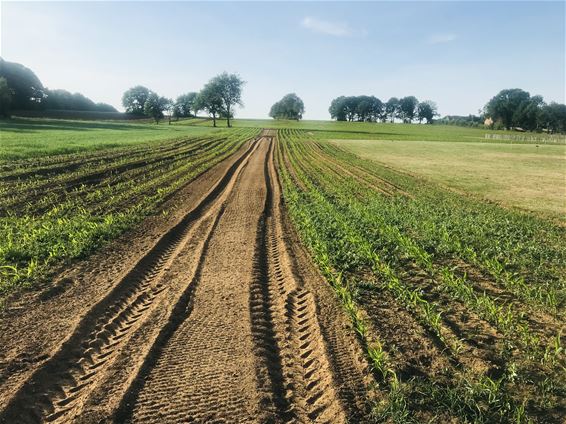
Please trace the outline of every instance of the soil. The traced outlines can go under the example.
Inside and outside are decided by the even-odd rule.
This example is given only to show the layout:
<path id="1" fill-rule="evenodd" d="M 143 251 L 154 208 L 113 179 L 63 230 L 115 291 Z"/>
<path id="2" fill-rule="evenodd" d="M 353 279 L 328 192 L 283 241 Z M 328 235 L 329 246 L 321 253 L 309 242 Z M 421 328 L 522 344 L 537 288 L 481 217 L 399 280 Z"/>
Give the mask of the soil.
<path id="1" fill-rule="evenodd" d="M 208 171 L 171 197 L 162 209 L 170 212 L 149 218 L 142 225 L 83 262 L 69 268 L 47 289 L 14 296 L 0 317 L 0 423 L 53 422 L 146 422 L 150 423 L 199 422 L 365 422 L 368 417 L 365 389 L 370 380 L 362 353 L 349 322 L 328 284 L 317 272 L 285 217 L 278 178 L 274 163 L 275 133 L 268 129 L 229 158 Z"/>

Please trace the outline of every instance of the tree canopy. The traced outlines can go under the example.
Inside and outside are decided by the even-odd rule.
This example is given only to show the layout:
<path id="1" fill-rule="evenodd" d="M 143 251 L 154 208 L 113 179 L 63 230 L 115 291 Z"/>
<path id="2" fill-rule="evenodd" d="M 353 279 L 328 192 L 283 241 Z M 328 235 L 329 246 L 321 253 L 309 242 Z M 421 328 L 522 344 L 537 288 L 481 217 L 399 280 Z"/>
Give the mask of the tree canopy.
<path id="1" fill-rule="evenodd" d="M 154 119 L 156 123 L 159 123 L 159 120 L 163 118 L 164 116 L 163 112 L 169 108 L 172 102 L 171 100 L 164 97 L 162 97 L 155 93 L 150 91 L 148 96 L 144 104 L 144 109 L 143 107 L 144 114 Z"/>
<path id="2" fill-rule="evenodd" d="M 433 117 L 437 115 L 436 105 L 430 101 L 426 101 L 421 104 L 414 96 L 405 97 L 400 100 L 395 97 L 390 98 L 385 104 L 375 96 L 359 95 L 361 96 L 341 96 L 332 100 L 329 110 L 332 119 L 340 121 L 379 122 L 384 122 L 388 120 L 393 123 L 397 119 L 401 119 L 405 122 L 409 123 L 417 118 L 421 123 L 424 119 L 428 123 L 432 123 Z"/>
<path id="3" fill-rule="evenodd" d="M 204 110 L 209 113 L 213 120 L 213 126 L 216 127 L 216 121 L 223 109 L 223 101 L 218 90 L 218 86 L 210 81 L 204 87 L 199 93 L 195 101 L 195 107 L 199 110 Z"/>
<path id="4" fill-rule="evenodd" d="M 500 121 L 506 129 L 510 129 L 513 126 L 514 116 L 523 103 L 530 101 L 530 94 L 522 89 L 506 89 L 501 91 L 489 101 L 485 107 L 486 114 L 490 116 L 495 121 Z"/>
<path id="5" fill-rule="evenodd" d="M 242 105 L 241 95 L 242 93 L 242 88 L 245 83 L 237 74 L 229 74 L 225 72 L 213 78 L 210 83 L 214 86 L 216 91 L 222 102 L 221 115 L 227 119 L 227 127 L 231 126 L 230 120 L 234 114 L 232 107 L 238 105 Z"/>
<path id="6" fill-rule="evenodd" d="M 502 126 L 507 129 L 515 128 L 519 128 L 532 131 L 545 130 L 552 132 L 566 132 L 566 105 L 555 103 L 546 104 L 540 95 L 531 96 L 529 92 L 516 88 L 502 90 L 487 103 L 484 108 L 484 112 L 487 117 L 491 118 L 494 123 Z"/>
<path id="7" fill-rule="evenodd" d="M 392 97 L 386 102 L 385 107 L 385 116 L 389 119 L 392 124 L 397 116 L 398 116 L 399 112 L 399 99 L 396 97 Z"/>
<path id="8" fill-rule="evenodd" d="M 332 118 L 341 121 L 363 121 L 374 122 L 384 119 L 384 106 L 380 99 L 373 96 L 360 95 L 362 96 L 341 96 L 333 100 L 329 108 L 329 112 Z"/>
<path id="9" fill-rule="evenodd" d="M 46 95 L 43 101 L 43 106 L 45 109 L 68 110 L 88 111 L 111 112 L 118 112 L 113 106 L 102 103 L 96 103 L 80 93 L 71 93 L 68 91 L 60 89 L 54 90 L 45 89 L 45 93 Z"/>
<path id="10" fill-rule="evenodd" d="M 437 111 L 437 107 L 435 103 L 429 100 L 428 100 L 418 103 L 417 108 L 417 118 L 420 124 L 425 119 L 428 124 L 432 124 L 434 117 L 438 115 Z"/>
<path id="11" fill-rule="evenodd" d="M 234 115 L 233 107 L 237 105 L 242 105 L 241 94 L 242 96 L 242 88 L 245 83 L 237 74 L 229 74 L 225 72 L 216 76 L 209 81 L 199 93 L 192 107 L 197 110 L 204 110 L 210 114 L 213 119 L 213 125 L 216 126 L 216 121 L 218 117 L 224 117 L 227 121 L 227 126 L 231 128 L 231 120 Z"/>
<path id="12" fill-rule="evenodd" d="M 6 78 L 6 83 L 12 94 L 11 101 L 11 107 L 14 109 L 26 110 L 39 108 L 45 96 L 45 90 L 42 83 L 32 70 L 18 63 L 5 61 L 3 58 L 0 58 L 0 77 Z"/>
<path id="13" fill-rule="evenodd" d="M 194 92 L 191 92 L 178 96 L 174 106 L 174 112 L 175 116 L 180 117 L 187 117 L 196 116 L 197 111 L 195 107 L 195 103 L 198 93 Z"/>
<path id="14" fill-rule="evenodd" d="M 11 111 L 11 105 L 12 101 L 13 93 L 9 86 L 8 87 L 7 81 L 5 77 L 0 77 L 0 116 L 5 117 L 10 117 Z"/>
<path id="15" fill-rule="evenodd" d="M 279 101 L 274 104 L 270 109 L 269 116 L 275 119 L 285 119 L 298 120 L 302 119 L 304 112 L 304 103 L 295 93 L 291 93 L 286 95 Z"/>
<path id="16" fill-rule="evenodd" d="M 127 90 L 123 95 L 122 100 L 122 104 L 125 108 L 126 112 L 139 115 L 144 114 L 145 103 L 148 98 L 150 94 L 150 90 L 144 86 L 138 85 Z"/>
<path id="17" fill-rule="evenodd" d="M 408 96 L 400 99 L 399 102 L 399 116 L 405 123 L 409 123 L 413 121 L 416 115 L 418 103 L 419 103 L 416 97 L 412 96 Z"/>

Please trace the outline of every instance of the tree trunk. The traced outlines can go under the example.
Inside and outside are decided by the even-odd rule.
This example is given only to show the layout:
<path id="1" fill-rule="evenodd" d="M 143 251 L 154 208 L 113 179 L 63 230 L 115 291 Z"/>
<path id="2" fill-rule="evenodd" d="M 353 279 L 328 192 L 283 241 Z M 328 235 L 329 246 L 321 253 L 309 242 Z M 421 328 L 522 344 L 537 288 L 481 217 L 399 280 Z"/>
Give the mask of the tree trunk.
<path id="1" fill-rule="evenodd" d="M 228 106 L 227 111 L 227 127 L 229 128 L 231 127 L 230 118 L 230 109 Z"/>
<path id="2" fill-rule="evenodd" d="M 216 114 L 213 113 L 213 127 L 216 127 Z"/>

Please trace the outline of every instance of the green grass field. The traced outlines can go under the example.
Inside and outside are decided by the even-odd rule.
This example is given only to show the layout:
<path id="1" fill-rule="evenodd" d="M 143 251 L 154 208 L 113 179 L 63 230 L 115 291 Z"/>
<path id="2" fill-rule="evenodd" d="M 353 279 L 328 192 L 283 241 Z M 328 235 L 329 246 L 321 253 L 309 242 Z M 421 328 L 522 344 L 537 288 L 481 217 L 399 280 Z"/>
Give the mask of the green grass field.
<path id="1" fill-rule="evenodd" d="M 548 143 L 518 142 L 508 138 L 522 138 L 524 134 L 505 131 L 442 125 L 431 125 L 321 121 L 251 120 L 234 120 L 234 127 L 267 127 L 280 129 L 287 128 L 307 131 L 308 135 L 323 141 L 332 140 L 338 145 L 363 158 L 370 159 L 394 168 L 430 179 L 435 182 L 508 206 L 530 211 L 561 220 L 566 220 L 566 146 L 561 138 L 534 134 Z M 197 126 L 211 126 L 213 121 L 196 121 Z M 503 139 L 487 139 L 486 135 L 495 135 Z M 225 127 L 225 120 L 218 120 L 219 127 Z"/>
<path id="2" fill-rule="evenodd" d="M 49 155 L 74 153 L 87 150 L 95 150 L 119 147 L 147 142 L 155 142 L 189 136 L 196 136 L 213 133 L 220 130 L 203 126 L 173 126 L 163 122 L 158 125 L 149 122 L 141 123 L 131 123 L 120 121 L 81 121 L 46 119 L 21 118 L 9 120 L 0 120 L 0 162 L 11 160 L 18 160 Z"/>
<path id="3" fill-rule="evenodd" d="M 375 161 L 400 170 L 425 177 L 458 190 L 474 194 L 505 205 L 550 215 L 562 219 L 566 219 L 566 146 L 562 145 L 483 143 L 472 142 L 452 143 L 441 143 L 430 141 L 414 142 L 410 141 L 356 140 L 336 140 L 335 145 L 344 148 L 361 157 Z"/>
<path id="4" fill-rule="evenodd" d="M 524 138 L 526 134 L 483 128 L 473 128 L 445 125 L 430 125 L 357 122 L 346 122 L 311 120 L 293 121 L 295 120 L 251 119 L 237 119 L 233 121 L 233 127 L 251 127 L 281 129 L 297 129 L 311 131 L 313 136 L 323 139 L 358 139 L 433 141 L 469 142 L 480 142 L 488 143 L 493 142 L 501 144 L 505 143 L 514 144 L 514 140 L 506 140 L 505 137 L 518 138 Z M 533 137 L 544 139 L 547 143 L 558 144 L 566 144 L 566 138 L 562 136 L 535 135 Z M 212 126 L 212 120 L 191 120 L 178 121 L 175 125 Z M 226 127 L 226 120 L 217 120 L 217 127 Z M 485 135 L 499 137 L 500 140 L 487 139 Z"/>

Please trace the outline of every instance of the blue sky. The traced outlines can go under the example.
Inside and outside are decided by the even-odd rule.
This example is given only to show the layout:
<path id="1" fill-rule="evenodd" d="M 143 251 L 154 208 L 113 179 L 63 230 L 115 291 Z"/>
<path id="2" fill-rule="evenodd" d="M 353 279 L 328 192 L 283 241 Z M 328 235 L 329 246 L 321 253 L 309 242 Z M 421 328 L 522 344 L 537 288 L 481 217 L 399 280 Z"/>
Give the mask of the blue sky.
<path id="1" fill-rule="evenodd" d="M 565 2 L 465 2 L 459 1 L 331 2 L 1 2 L 1 54 L 4 59 L 21 63 L 33 69 L 47 87 L 81 92 L 96 101 L 107 102 L 119 108 L 122 92 L 134 85 L 141 84 L 172 99 L 183 92 L 198 91 L 209 78 L 222 71 L 237 72 L 247 81 L 244 91 L 244 107 L 236 112 L 239 117 L 266 117 L 271 105 L 286 93 L 295 92 L 305 101 L 307 119 L 329 119 L 327 109 L 332 98 L 341 95 L 373 94 L 385 101 L 392 96 L 414 95 L 421 100 L 429 99 L 436 102 L 441 114 L 475 114 L 499 89 L 520 87 L 549 101 L 565 102 Z"/>

